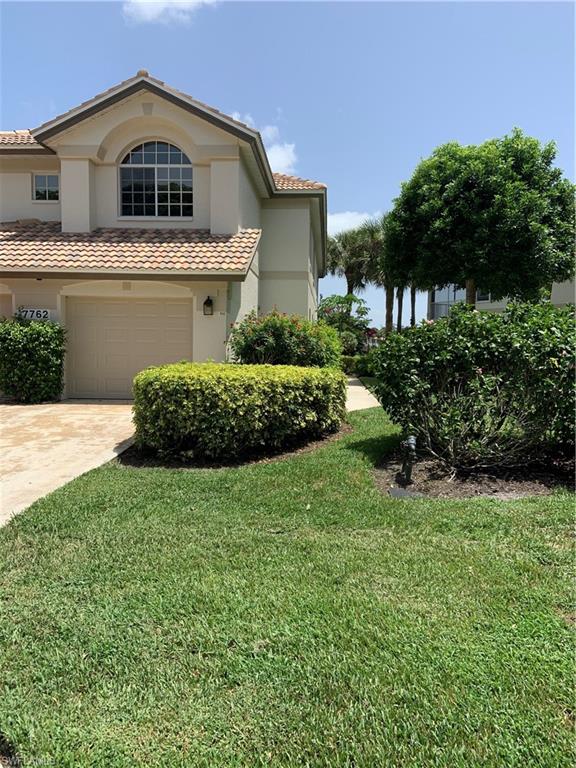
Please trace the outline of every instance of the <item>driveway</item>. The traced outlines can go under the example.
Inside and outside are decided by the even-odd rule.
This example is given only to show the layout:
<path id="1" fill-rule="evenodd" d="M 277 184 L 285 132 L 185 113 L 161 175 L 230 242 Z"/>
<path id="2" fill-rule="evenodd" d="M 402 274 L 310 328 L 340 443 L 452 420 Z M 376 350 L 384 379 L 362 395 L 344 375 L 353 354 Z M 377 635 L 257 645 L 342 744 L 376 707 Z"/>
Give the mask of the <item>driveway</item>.
<path id="1" fill-rule="evenodd" d="M 0 525 L 4 524 L 15 514 L 21 511 L 38 499 L 80 475 L 112 459 L 131 444 L 133 432 L 131 403 L 126 401 L 91 401 L 71 400 L 52 404 L 30 405 L 0 405 Z"/>

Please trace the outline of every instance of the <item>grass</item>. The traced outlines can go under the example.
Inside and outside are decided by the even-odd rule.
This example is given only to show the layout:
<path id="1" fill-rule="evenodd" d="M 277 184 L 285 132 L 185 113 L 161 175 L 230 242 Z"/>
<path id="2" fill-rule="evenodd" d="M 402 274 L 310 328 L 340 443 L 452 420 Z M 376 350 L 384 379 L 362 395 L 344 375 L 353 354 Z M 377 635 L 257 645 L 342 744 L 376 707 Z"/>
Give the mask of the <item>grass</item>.
<path id="1" fill-rule="evenodd" d="M 277 462 L 214 470 L 138 469 L 113 463 L 87 474 L 39 502 L 0 531 L 1 596 L 0 647 L 0 727 L 6 740 L 0 749 L 17 751 L 25 765 L 54 765 L 58 768 L 324 766 L 373 767 L 572 766 L 573 760 L 572 630 L 565 617 L 572 603 L 570 531 L 574 498 L 567 493 L 519 501 L 397 501 L 381 496 L 372 483 L 371 466 L 398 439 L 379 408 L 351 415 L 355 431 L 313 452 Z"/>

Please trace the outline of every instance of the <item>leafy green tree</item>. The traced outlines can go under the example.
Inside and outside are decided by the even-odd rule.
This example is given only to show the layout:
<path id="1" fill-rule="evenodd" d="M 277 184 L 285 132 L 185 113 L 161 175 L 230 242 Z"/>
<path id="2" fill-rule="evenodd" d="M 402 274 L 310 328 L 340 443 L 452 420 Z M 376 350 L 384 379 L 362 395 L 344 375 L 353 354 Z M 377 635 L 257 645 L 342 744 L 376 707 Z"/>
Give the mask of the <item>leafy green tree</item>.
<path id="1" fill-rule="evenodd" d="M 388 269 L 391 279 L 425 289 L 452 283 L 466 285 L 466 302 L 474 305 L 477 285 L 490 292 L 495 300 L 507 297 L 529 300 L 537 300 L 542 289 L 553 282 L 566 280 L 574 275 L 574 230 L 575 220 L 574 187 L 554 165 L 556 150 L 553 142 L 545 145 L 515 129 L 509 136 L 488 141 L 479 146 L 466 146 L 450 143 L 437 148 L 430 157 L 419 164 L 410 180 L 404 184 L 387 222 L 386 248 Z"/>
<path id="2" fill-rule="evenodd" d="M 344 349 L 344 354 L 352 354 L 363 351 L 366 345 L 367 331 L 370 323 L 368 306 L 364 300 L 352 294 L 345 295 L 347 296 L 333 295 L 323 298 L 318 307 L 318 319 L 337 330 L 340 335 Z M 356 343 L 352 343 L 352 335 Z"/>

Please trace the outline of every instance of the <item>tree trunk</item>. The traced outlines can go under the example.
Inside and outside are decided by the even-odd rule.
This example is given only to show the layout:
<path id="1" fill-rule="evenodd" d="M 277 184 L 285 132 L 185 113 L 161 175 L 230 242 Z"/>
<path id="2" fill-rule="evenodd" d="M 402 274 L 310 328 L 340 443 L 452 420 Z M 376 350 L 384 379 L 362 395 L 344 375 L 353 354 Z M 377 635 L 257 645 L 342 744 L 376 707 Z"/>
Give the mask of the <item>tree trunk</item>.
<path id="1" fill-rule="evenodd" d="M 416 323 L 416 288 L 413 283 L 410 287 L 411 314 L 410 319 L 410 325 L 415 327 Z"/>
<path id="2" fill-rule="evenodd" d="M 471 305 L 475 307 L 476 303 L 476 287 L 475 280 L 471 279 L 467 279 L 465 284 L 466 294 L 466 304 Z"/>
<path id="3" fill-rule="evenodd" d="M 399 333 L 402 329 L 402 315 L 403 309 L 404 287 L 397 287 L 397 322 L 396 329 Z"/>
<path id="4" fill-rule="evenodd" d="M 352 295 L 354 292 L 354 284 L 352 279 L 347 276 L 346 275 L 347 291 L 347 295 Z"/>
<path id="5" fill-rule="evenodd" d="M 393 331 L 393 319 L 394 297 L 394 288 L 393 284 L 386 283 L 385 288 L 386 313 L 385 320 L 385 333 L 388 334 Z"/>

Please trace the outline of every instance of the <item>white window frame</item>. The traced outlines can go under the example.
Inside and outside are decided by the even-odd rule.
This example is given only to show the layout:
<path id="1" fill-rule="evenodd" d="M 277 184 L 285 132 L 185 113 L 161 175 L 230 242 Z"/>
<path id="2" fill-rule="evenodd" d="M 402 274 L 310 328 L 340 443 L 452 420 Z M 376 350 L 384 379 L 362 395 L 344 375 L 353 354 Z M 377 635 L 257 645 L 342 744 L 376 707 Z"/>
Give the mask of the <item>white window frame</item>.
<path id="1" fill-rule="evenodd" d="M 157 169 L 161 167 L 176 168 L 192 168 L 192 190 L 194 195 L 194 178 L 195 176 L 193 163 L 187 164 L 175 164 L 169 165 L 159 164 L 124 164 L 120 161 L 117 165 L 117 220 L 122 221 L 148 221 L 159 222 L 163 221 L 172 222 L 193 222 L 195 219 L 194 215 L 190 216 L 158 216 L 157 214 L 153 216 L 147 215 L 138 216 L 122 215 L 122 193 L 121 168 L 152 168 Z M 183 153 L 187 155 L 178 145 L 169 140 L 160 137 L 139 140 L 128 149 L 123 152 L 122 159 L 132 151 L 136 147 L 152 141 L 163 142 L 176 147 Z M 157 193 L 157 176 L 155 172 L 155 203 L 156 211 L 158 208 Z M 194 197 L 193 198 L 193 212 L 195 209 Z"/>
<path id="2" fill-rule="evenodd" d="M 59 171 L 36 170 L 31 172 L 31 199 L 33 204 L 43 204 L 41 205 L 49 204 L 56 205 L 60 204 L 61 200 L 60 196 L 61 192 L 61 180 Z M 35 198 L 36 187 L 35 182 L 36 176 L 56 176 L 58 179 L 58 200 L 39 200 Z"/>

